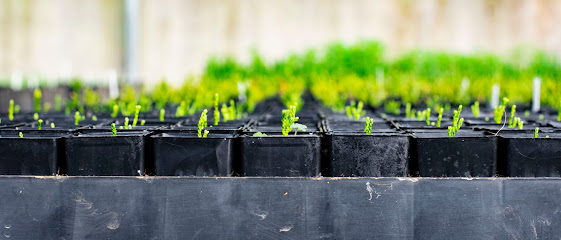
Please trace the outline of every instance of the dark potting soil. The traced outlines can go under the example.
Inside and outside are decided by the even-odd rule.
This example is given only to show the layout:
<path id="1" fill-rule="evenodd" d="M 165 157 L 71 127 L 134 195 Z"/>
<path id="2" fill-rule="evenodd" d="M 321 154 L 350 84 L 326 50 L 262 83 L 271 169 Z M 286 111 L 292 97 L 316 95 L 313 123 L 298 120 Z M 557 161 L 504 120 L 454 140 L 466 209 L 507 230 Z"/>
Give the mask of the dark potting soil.
<path id="1" fill-rule="evenodd" d="M 511 177 L 561 177 L 561 133 L 557 132 L 546 133 L 541 131 L 538 138 L 534 138 L 534 132 L 527 132 L 525 133 L 500 133 L 499 147 L 501 155 L 500 161 L 505 165 L 504 171 L 506 176 Z"/>

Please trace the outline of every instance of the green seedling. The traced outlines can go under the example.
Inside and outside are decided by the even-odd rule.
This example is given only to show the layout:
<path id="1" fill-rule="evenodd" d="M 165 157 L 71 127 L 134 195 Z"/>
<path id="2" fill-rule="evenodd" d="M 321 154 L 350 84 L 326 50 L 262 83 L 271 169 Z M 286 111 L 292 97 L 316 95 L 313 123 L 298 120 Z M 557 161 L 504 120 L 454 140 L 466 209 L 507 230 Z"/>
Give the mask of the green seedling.
<path id="1" fill-rule="evenodd" d="M 223 122 L 226 122 L 230 120 L 230 113 L 229 109 L 225 103 L 223 103 L 221 109 L 222 114 Z"/>
<path id="2" fill-rule="evenodd" d="M 14 108 L 14 112 L 15 114 L 19 114 L 21 109 L 19 104 L 16 104 Z"/>
<path id="3" fill-rule="evenodd" d="M 124 125 L 125 129 L 129 129 L 129 118 L 127 117 L 125 117 L 124 121 Z"/>
<path id="4" fill-rule="evenodd" d="M 181 101 L 179 106 L 177 107 L 176 112 L 176 117 L 182 117 L 186 115 L 186 107 L 187 109 L 185 101 Z"/>
<path id="5" fill-rule="evenodd" d="M 295 123 L 290 126 L 291 128 L 295 128 L 295 132 L 294 135 L 296 135 L 298 131 L 306 132 L 307 128 L 307 126 L 299 123 Z"/>
<path id="6" fill-rule="evenodd" d="M 472 105 L 471 106 L 472 114 L 473 114 L 475 118 L 479 118 L 480 114 L 479 102 L 477 101 Z"/>
<path id="7" fill-rule="evenodd" d="M 43 105 L 43 111 L 47 113 L 50 112 L 51 108 L 51 103 L 47 102 L 46 101 Z"/>
<path id="8" fill-rule="evenodd" d="M 220 120 L 219 100 L 219 94 L 217 93 L 215 94 L 214 103 L 214 113 L 213 111 L 214 125 L 217 126 Z"/>
<path id="9" fill-rule="evenodd" d="M 538 138 L 539 129 L 540 128 L 536 127 L 534 133 L 534 138 Z"/>
<path id="10" fill-rule="evenodd" d="M 517 123 L 516 120 L 518 119 L 515 117 L 516 109 L 516 105 L 512 105 L 511 110 L 509 121 L 509 125 L 507 125 L 511 128 L 512 128 L 516 127 Z"/>
<path id="11" fill-rule="evenodd" d="M 40 130 L 42 129 L 42 126 L 43 120 L 41 119 L 38 120 L 38 126 L 37 124 L 38 130 Z"/>
<path id="12" fill-rule="evenodd" d="M 352 114 L 351 107 L 349 106 L 345 106 L 345 112 L 348 118 L 350 119 L 352 118 Z"/>
<path id="13" fill-rule="evenodd" d="M 19 132 L 19 137 L 22 138 L 23 138 L 23 133 L 21 132 Z"/>
<path id="14" fill-rule="evenodd" d="M 198 125 L 198 137 L 203 137 L 203 136 L 203 131 L 205 127 L 207 127 L 207 109 L 204 109 L 201 115 L 197 127 Z M 207 132 L 208 131 L 204 131 L 205 132 Z"/>
<path id="15" fill-rule="evenodd" d="M 117 134 L 116 126 L 115 123 L 112 123 L 111 126 L 111 130 L 113 135 L 116 136 Z"/>
<path id="16" fill-rule="evenodd" d="M 384 108 L 385 112 L 390 113 L 395 115 L 399 115 L 401 113 L 400 111 L 401 103 L 397 101 L 389 101 L 384 104 Z"/>
<path id="17" fill-rule="evenodd" d="M 501 105 L 494 108 L 494 119 L 496 124 L 500 124 L 502 122 L 503 114 L 505 114 L 506 105 L 508 104 L 509 100 L 510 99 L 506 98 L 507 97 L 503 98 L 503 102 Z"/>
<path id="18" fill-rule="evenodd" d="M 144 126 L 146 121 L 144 119 L 142 120 L 141 121 L 141 126 Z"/>
<path id="19" fill-rule="evenodd" d="M 258 133 L 254 133 L 253 136 L 254 137 L 264 137 L 268 135 L 260 132 L 256 132 Z"/>
<path id="20" fill-rule="evenodd" d="M 55 97 L 55 112 L 61 112 L 62 106 L 62 98 L 60 94 L 56 94 Z"/>
<path id="21" fill-rule="evenodd" d="M 519 130 L 522 130 L 523 128 L 523 121 L 518 117 L 516 121 L 517 121 L 517 125 Z"/>
<path id="22" fill-rule="evenodd" d="M 485 120 L 487 122 L 490 120 L 489 117 L 485 117 L 484 121 Z"/>
<path id="23" fill-rule="evenodd" d="M 352 101 L 350 106 L 348 106 L 345 108 L 347 116 L 351 119 L 353 119 L 353 118 L 357 121 L 359 120 L 361 116 L 365 114 L 365 110 L 364 112 L 363 109 L 364 105 L 362 101 L 359 101 L 355 106 L 355 103 L 356 102 Z"/>
<path id="24" fill-rule="evenodd" d="M 207 138 L 208 134 L 209 134 L 209 131 L 208 130 L 204 130 L 203 134 L 203 138 Z"/>
<path id="25" fill-rule="evenodd" d="M 38 113 L 34 113 L 33 115 L 33 119 L 36 120 L 40 119 L 39 118 L 39 114 Z"/>
<path id="26" fill-rule="evenodd" d="M 230 105 L 228 109 L 229 111 L 229 115 L 231 120 L 237 119 L 237 116 L 236 105 L 234 101 L 235 100 L 230 100 Z"/>
<path id="27" fill-rule="evenodd" d="M 74 117 L 75 121 L 75 125 L 77 126 L 79 125 L 79 121 L 81 120 L 80 112 L 76 111 Z"/>
<path id="28" fill-rule="evenodd" d="M 112 118 L 116 118 L 118 116 L 119 110 L 119 106 L 118 104 L 114 104 L 112 108 L 111 118 L 112 116 Z"/>
<path id="29" fill-rule="evenodd" d="M 50 126 L 53 130 L 55 128 L 55 124 L 54 123 L 50 123 Z"/>
<path id="30" fill-rule="evenodd" d="M 136 105 L 134 117 L 132 125 L 134 127 L 136 127 L 138 120 L 139 114 L 141 107 L 140 105 Z"/>
<path id="31" fill-rule="evenodd" d="M 524 113 L 525 118 L 526 117 L 529 117 L 530 115 L 530 110 L 526 110 Z"/>
<path id="32" fill-rule="evenodd" d="M 406 118 L 414 118 L 414 114 L 412 117 L 411 112 L 411 105 L 410 103 L 406 103 L 405 114 Z"/>
<path id="33" fill-rule="evenodd" d="M 549 134 L 548 136 L 547 134 L 545 138 L 549 138 Z"/>
<path id="34" fill-rule="evenodd" d="M 36 113 L 39 113 L 41 110 L 41 102 L 42 94 L 40 89 L 38 88 L 36 88 L 33 93 L 34 99 L 34 109 Z"/>
<path id="35" fill-rule="evenodd" d="M 437 120 L 436 127 L 440 127 L 441 126 L 441 122 L 444 109 L 442 108 L 440 108 L 439 111 L 438 118 Z"/>
<path id="36" fill-rule="evenodd" d="M 541 121 L 545 120 L 544 119 L 544 115 L 543 114 L 539 114 L 538 119 Z"/>
<path id="37" fill-rule="evenodd" d="M 422 110 L 424 111 L 417 111 L 417 119 L 418 121 L 422 121 L 426 114 L 426 110 Z"/>
<path id="38" fill-rule="evenodd" d="M 371 134 L 373 122 L 374 120 L 368 117 L 366 117 L 365 127 L 364 128 L 364 132 L 367 134 Z"/>
<path id="39" fill-rule="evenodd" d="M 160 113 L 159 118 L 160 122 L 162 122 L 166 119 L 164 119 L 165 115 L 165 109 L 161 108 L 163 109 L 160 109 Z"/>
<path id="40" fill-rule="evenodd" d="M 98 121 L 98 119 L 96 115 L 93 115 L 92 118 L 93 121 Z"/>
<path id="41" fill-rule="evenodd" d="M 291 126 L 300 118 L 295 116 L 296 108 L 294 105 L 292 105 L 287 109 L 282 110 L 282 135 L 284 136 L 288 136 L 288 133 L 292 130 Z"/>
<path id="42" fill-rule="evenodd" d="M 460 116 L 462 109 L 462 105 L 460 105 L 458 109 L 459 110 L 454 110 L 452 125 L 448 127 L 448 137 L 453 137 L 455 136 L 462 125 L 463 124 L 464 118 L 460 118 Z"/>
<path id="43" fill-rule="evenodd" d="M 121 130 L 124 129 L 123 126 L 119 126 L 120 131 Z"/>
<path id="44" fill-rule="evenodd" d="M 13 121 L 14 117 L 14 101 L 12 98 L 9 102 L 9 120 L 12 121 Z"/>
<path id="45" fill-rule="evenodd" d="M 430 125 L 430 118 L 431 108 L 427 108 L 426 111 L 425 117 L 425 121 L 427 125 Z"/>

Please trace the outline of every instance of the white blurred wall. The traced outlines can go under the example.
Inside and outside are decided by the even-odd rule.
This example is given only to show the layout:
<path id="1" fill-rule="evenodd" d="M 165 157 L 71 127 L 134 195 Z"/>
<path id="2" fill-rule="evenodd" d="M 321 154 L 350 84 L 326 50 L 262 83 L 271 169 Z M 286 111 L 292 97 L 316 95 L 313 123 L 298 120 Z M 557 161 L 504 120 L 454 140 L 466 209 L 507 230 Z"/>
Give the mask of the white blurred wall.
<path id="1" fill-rule="evenodd" d="M 186 75 L 199 73 L 210 56 L 232 55 L 244 59 L 248 59 L 251 47 L 259 50 L 267 59 L 271 60 L 312 47 L 318 48 L 334 41 L 354 42 L 361 39 L 376 39 L 385 43 L 390 54 L 394 56 L 414 48 L 422 48 L 466 52 L 483 50 L 504 53 L 521 44 L 527 44 L 541 48 L 561 57 L 561 1 L 557 0 L 239 0 L 138 0 L 140 4 L 139 21 L 138 74 L 146 83 L 154 83 L 164 77 L 175 83 L 181 82 Z M 107 76 L 112 69 L 122 72 L 124 64 L 124 1 L 118 0 L 0 0 L 0 77 L 19 72 L 24 75 L 37 74 L 51 78 L 67 75 L 79 75 L 93 78 Z"/>

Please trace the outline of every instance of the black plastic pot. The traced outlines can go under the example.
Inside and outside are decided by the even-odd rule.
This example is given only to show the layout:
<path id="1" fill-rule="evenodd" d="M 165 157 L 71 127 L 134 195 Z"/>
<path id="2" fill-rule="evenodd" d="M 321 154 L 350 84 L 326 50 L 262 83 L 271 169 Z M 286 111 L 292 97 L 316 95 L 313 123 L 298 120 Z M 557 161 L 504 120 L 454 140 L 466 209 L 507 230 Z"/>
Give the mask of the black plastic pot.
<path id="1" fill-rule="evenodd" d="M 0 134 L 0 175 L 56 175 L 59 171 L 59 159 L 63 159 L 64 154 L 63 138 L 68 134 L 58 133 L 45 133 L 39 134 L 31 132 L 23 131 L 23 138 L 20 138 L 19 131 L 2 131 Z"/>
<path id="2" fill-rule="evenodd" d="M 418 168 L 418 174 L 422 177 L 492 177 L 496 175 L 497 169 L 497 137 L 467 130 L 460 130 L 455 137 L 447 137 L 447 132 L 423 132 L 413 133 L 414 139 L 414 168 Z"/>
<path id="3" fill-rule="evenodd" d="M 151 136 L 152 141 L 153 157 L 155 169 L 155 175 L 162 176 L 232 176 L 234 142 L 235 138 L 230 134 L 209 134 L 207 138 L 199 138 L 196 133 L 162 133 Z"/>
<path id="4" fill-rule="evenodd" d="M 120 132 L 114 137 L 111 132 L 101 132 L 95 133 L 80 134 L 66 139 L 66 163 L 68 175 L 75 176 L 141 176 L 145 174 L 145 138 L 150 132 Z"/>
<path id="5" fill-rule="evenodd" d="M 271 135 L 264 137 L 259 137 L 245 136 L 241 137 L 241 150 L 242 170 L 243 176 L 266 176 L 270 177 L 274 176 L 283 177 L 316 177 L 320 175 L 320 168 L 321 140 L 319 135 L 304 133 L 296 136 L 292 135 L 284 137 L 280 135 Z"/>
<path id="6" fill-rule="evenodd" d="M 500 161 L 505 164 L 506 176 L 511 177 L 561 177 L 561 133 L 540 133 L 538 138 L 534 138 L 532 133 L 504 133 L 500 134 L 500 148 L 501 156 Z"/>
<path id="7" fill-rule="evenodd" d="M 380 133 L 376 133 L 368 135 L 364 134 L 336 133 L 327 135 L 329 142 L 329 152 L 331 167 L 331 176 L 338 177 L 406 177 L 408 174 L 408 161 L 410 142 L 408 135 L 400 134 Z"/>

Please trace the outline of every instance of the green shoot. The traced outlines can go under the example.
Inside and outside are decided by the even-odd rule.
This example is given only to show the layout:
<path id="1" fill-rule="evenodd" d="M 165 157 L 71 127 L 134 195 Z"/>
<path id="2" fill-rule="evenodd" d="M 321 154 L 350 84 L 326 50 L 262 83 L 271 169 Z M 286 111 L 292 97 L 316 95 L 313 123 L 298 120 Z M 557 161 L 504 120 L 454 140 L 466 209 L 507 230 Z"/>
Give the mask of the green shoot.
<path id="1" fill-rule="evenodd" d="M 98 119 L 96 115 L 93 115 L 92 118 L 93 121 L 98 121 Z"/>
<path id="2" fill-rule="evenodd" d="M 509 120 L 509 125 L 507 125 L 511 128 L 512 128 L 516 127 L 517 123 L 516 122 L 515 114 L 516 110 L 516 105 L 512 105 L 511 110 L 511 112 Z"/>
<path id="3" fill-rule="evenodd" d="M 22 138 L 23 138 L 23 133 L 21 132 L 19 132 L 19 137 Z"/>
<path id="4" fill-rule="evenodd" d="M 236 106 L 234 100 L 230 100 L 230 105 L 228 109 L 229 111 L 229 116 L 231 120 L 237 119 L 236 112 L 237 114 L 236 110 Z"/>
<path id="5" fill-rule="evenodd" d="M 534 133 L 534 138 L 538 138 L 539 129 L 540 128 L 536 127 Z"/>
<path id="6" fill-rule="evenodd" d="M 437 120 L 436 127 L 440 127 L 441 126 L 441 122 L 444 109 L 442 108 L 440 108 L 439 111 L 438 118 Z"/>
<path id="7" fill-rule="evenodd" d="M 222 114 L 223 118 L 223 122 L 226 122 L 230 120 L 230 113 L 229 109 L 225 103 L 223 103 L 221 109 Z"/>
<path id="8" fill-rule="evenodd" d="M 545 138 L 549 138 L 549 134 L 548 136 L 547 134 Z"/>
<path id="9" fill-rule="evenodd" d="M 48 113 L 49 112 L 50 112 L 51 107 L 51 103 L 47 102 L 46 101 L 43 105 L 43 108 L 44 112 Z"/>
<path id="10" fill-rule="evenodd" d="M 33 119 L 36 120 L 40 119 L 39 118 L 39 114 L 38 113 L 34 113 L 33 115 Z"/>
<path id="11" fill-rule="evenodd" d="M 349 106 L 345 106 L 345 111 L 348 118 L 350 119 L 352 118 L 352 114 L 351 107 Z"/>
<path id="12" fill-rule="evenodd" d="M 132 125 L 134 127 L 136 127 L 138 120 L 139 114 L 141 107 L 140 105 L 136 105 L 134 117 Z"/>
<path id="13" fill-rule="evenodd" d="M 60 94 L 56 94 L 55 97 L 55 112 L 60 112 L 62 108 L 62 98 Z"/>
<path id="14" fill-rule="evenodd" d="M 80 118 L 81 120 L 80 112 L 76 111 L 74 116 L 75 120 L 75 125 L 78 126 L 79 124 Z"/>
<path id="15" fill-rule="evenodd" d="M 518 117 L 516 121 L 517 121 L 518 129 L 521 130 L 523 129 L 523 121 Z"/>
<path id="16" fill-rule="evenodd" d="M 209 131 L 208 130 L 204 130 L 203 134 L 203 138 L 207 138 L 208 134 L 209 134 Z"/>
<path id="17" fill-rule="evenodd" d="M 160 113 L 159 118 L 160 122 L 162 122 L 166 119 L 164 119 L 165 115 L 165 109 L 161 108 L 163 109 L 160 109 Z"/>
<path id="18" fill-rule="evenodd" d="M 390 113 L 396 115 L 400 115 L 401 113 L 400 109 L 401 105 L 402 104 L 398 101 L 389 101 L 384 104 L 384 106 L 385 112 Z"/>
<path id="19" fill-rule="evenodd" d="M 543 114 L 539 114 L 538 119 L 541 121 L 545 120 L 544 119 L 544 115 Z"/>
<path id="20" fill-rule="evenodd" d="M 453 137 L 455 136 L 462 125 L 463 124 L 464 118 L 460 118 L 460 116 L 462 109 L 462 105 L 460 105 L 458 109 L 459 110 L 454 110 L 452 125 L 448 127 L 448 137 Z"/>
<path id="21" fill-rule="evenodd" d="M 526 110 L 524 113 L 525 118 L 526 117 L 529 117 L 530 115 L 530 110 Z"/>
<path id="22" fill-rule="evenodd" d="M 503 103 L 499 106 L 494 108 L 494 119 L 497 124 L 500 124 L 502 121 L 503 114 L 505 113 L 506 105 L 508 104 L 509 100 L 510 99 L 506 98 L 507 97 L 503 98 Z"/>
<path id="23" fill-rule="evenodd" d="M 479 118 L 480 114 L 479 102 L 477 101 L 471 106 L 472 114 L 473 114 L 475 118 Z"/>
<path id="24" fill-rule="evenodd" d="M 297 135 L 297 133 L 299 130 L 303 132 L 306 132 L 307 128 L 307 126 L 299 123 L 295 123 L 290 126 L 291 128 L 295 128 L 296 129 L 294 135 Z"/>
<path id="25" fill-rule="evenodd" d="M 352 101 L 350 106 L 345 107 L 345 110 L 348 118 L 352 119 L 354 118 L 357 122 L 360 118 L 362 114 L 363 116 L 365 113 L 365 111 L 363 111 L 363 107 L 364 105 L 362 101 L 359 101 L 355 106 L 355 102 L 353 101 Z"/>
<path id="26" fill-rule="evenodd" d="M 254 133 L 253 136 L 254 137 L 264 137 L 268 135 L 260 132 L 256 132 L 258 133 Z"/>
<path id="27" fill-rule="evenodd" d="M 41 102 L 42 94 L 40 89 L 38 88 L 36 88 L 33 93 L 34 99 L 34 109 L 36 113 L 40 112 L 41 110 Z"/>
<path id="28" fill-rule="evenodd" d="M 364 132 L 367 134 L 371 134 L 373 122 L 374 120 L 368 117 L 366 117 L 365 127 L 364 128 Z"/>
<path id="29" fill-rule="evenodd" d="M 185 101 L 181 101 L 179 106 L 177 107 L 176 112 L 176 117 L 182 117 L 186 115 L 186 113 L 185 109 L 187 108 L 186 105 Z"/>
<path id="30" fill-rule="evenodd" d="M 207 109 L 204 109 L 199 120 L 198 125 L 198 137 L 203 137 L 203 130 L 206 126 L 207 128 Z"/>
<path id="31" fill-rule="evenodd" d="M 406 118 L 413 118 L 413 116 L 411 114 L 411 105 L 410 103 L 406 103 L 405 114 Z"/>
<path id="32" fill-rule="evenodd" d="M 39 131 L 40 130 L 42 129 L 42 125 L 43 121 L 44 120 L 40 119 L 38 121 L 38 127 L 37 125 Z"/>
<path id="33" fill-rule="evenodd" d="M 127 117 L 125 117 L 124 124 L 124 128 L 127 129 L 128 129 L 129 123 L 129 118 Z"/>
<path id="34" fill-rule="evenodd" d="M 490 120 L 489 117 L 485 117 L 485 121 L 488 122 Z"/>
<path id="35" fill-rule="evenodd" d="M 141 121 L 141 126 L 144 126 L 146 121 L 144 119 L 142 120 Z"/>
<path id="36" fill-rule="evenodd" d="M 424 111 L 417 111 L 417 119 L 418 121 L 422 121 L 423 118 L 425 118 L 426 110 L 422 110 Z"/>
<path id="37" fill-rule="evenodd" d="M 121 130 L 124 129 L 123 126 L 119 126 L 120 131 Z"/>
<path id="38" fill-rule="evenodd" d="M 217 126 L 220 120 L 220 116 L 219 103 L 219 94 L 217 93 L 215 94 L 214 105 L 214 117 L 213 115 L 214 121 L 214 125 Z"/>
<path id="39" fill-rule="evenodd" d="M 118 116 L 119 110 L 119 106 L 118 104 L 114 104 L 112 108 L 113 112 L 112 110 L 111 116 L 112 118 L 116 118 Z"/>
<path id="40" fill-rule="evenodd" d="M 20 105 L 18 104 L 16 104 L 14 108 L 14 112 L 15 114 L 19 114 L 20 110 Z"/>
<path id="41" fill-rule="evenodd" d="M 427 125 L 430 125 L 430 118 L 431 108 L 427 108 L 426 111 L 425 117 L 425 121 Z"/>
<path id="42" fill-rule="evenodd" d="M 9 102 L 9 120 L 12 121 L 13 121 L 14 117 L 14 101 L 12 98 Z"/>
<path id="43" fill-rule="evenodd" d="M 112 123 L 111 126 L 111 130 L 113 135 L 116 136 L 117 134 L 116 126 L 115 123 Z"/>
<path id="44" fill-rule="evenodd" d="M 287 109 L 282 110 L 282 135 L 284 136 L 288 136 L 288 133 L 292 130 L 291 126 L 300 118 L 295 116 L 296 108 L 294 105 L 292 105 Z"/>
<path id="45" fill-rule="evenodd" d="M 50 126 L 53 130 L 55 128 L 55 124 L 54 123 L 50 123 Z"/>

